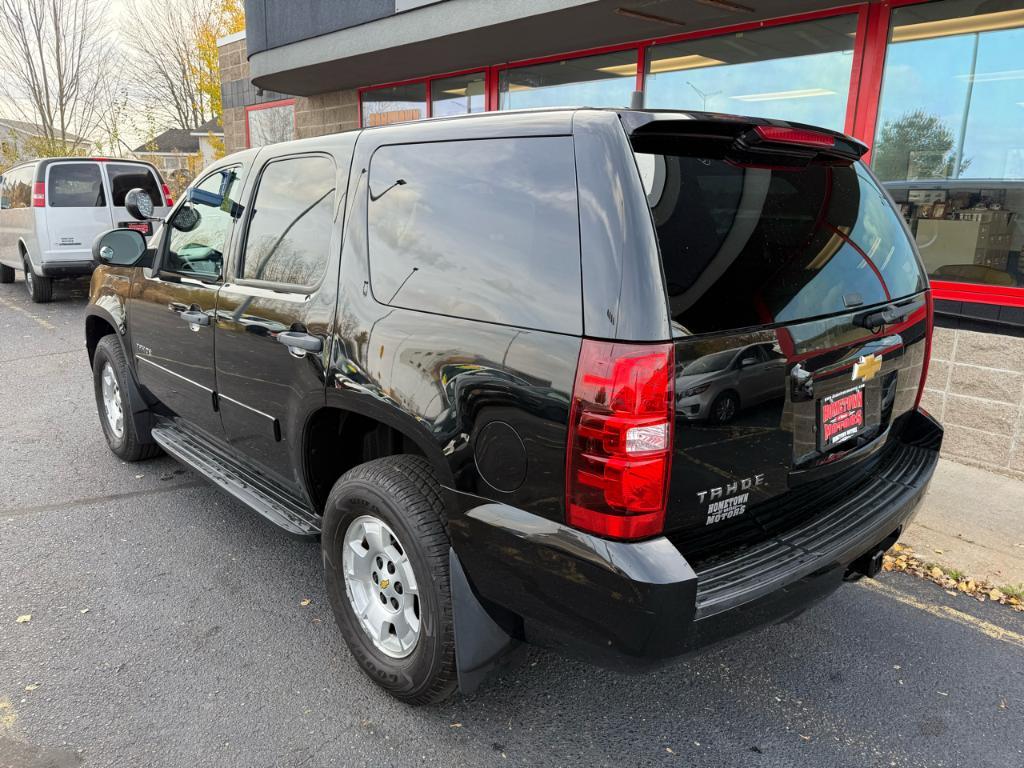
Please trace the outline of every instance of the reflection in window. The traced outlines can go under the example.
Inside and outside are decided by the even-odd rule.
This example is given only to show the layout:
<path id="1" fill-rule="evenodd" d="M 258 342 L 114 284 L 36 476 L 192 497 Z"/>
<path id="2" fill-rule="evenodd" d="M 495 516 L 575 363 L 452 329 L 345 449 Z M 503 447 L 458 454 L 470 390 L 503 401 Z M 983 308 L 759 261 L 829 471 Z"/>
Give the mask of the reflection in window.
<path id="1" fill-rule="evenodd" d="M 431 80 L 431 116 L 451 116 L 485 111 L 485 76 L 483 72 L 440 79 Z"/>
<path id="2" fill-rule="evenodd" d="M 1024 10 L 1019 2 L 953 0 L 894 9 L 872 159 L 874 170 L 884 182 L 910 224 L 927 269 L 933 278 L 1005 286 L 1024 286 L 1020 256 L 1024 235 L 1019 216 L 1024 209 L 1024 75 L 1019 54 L 1024 47 Z"/>
<path id="3" fill-rule="evenodd" d="M 420 119 L 426 117 L 426 82 L 420 82 L 383 88 L 377 88 L 364 92 L 361 97 L 362 111 L 362 125 L 368 127 Z"/>
<path id="4" fill-rule="evenodd" d="M 209 279 L 220 278 L 224 257 L 224 250 L 233 221 L 233 209 L 241 188 L 238 166 L 218 170 L 197 184 L 196 188 L 217 197 L 224 195 L 221 205 L 216 207 L 202 203 L 184 202 L 175 212 L 170 221 L 170 232 L 166 257 L 162 265 L 163 270 Z"/>
<path id="5" fill-rule="evenodd" d="M 844 127 L 850 83 L 857 19 L 856 15 L 844 15 L 816 21 L 671 44 L 652 46 L 648 49 L 645 105 L 649 107 L 707 111 L 785 119 L 840 130 Z"/>
<path id="6" fill-rule="evenodd" d="M 247 111 L 249 146 L 256 147 L 294 139 L 295 135 L 294 126 L 295 120 L 293 103 L 270 107 L 254 108 Z"/>
<path id="7" fill-rule="evenodd" d="M 638 54 L 636 48 L 616 53 L 570 59 L 532 66 L 510 68 L 500 72 L 499 87 L 500 109 L 510 109 L 563 106 L 628 107 L 635 89 Z"/>

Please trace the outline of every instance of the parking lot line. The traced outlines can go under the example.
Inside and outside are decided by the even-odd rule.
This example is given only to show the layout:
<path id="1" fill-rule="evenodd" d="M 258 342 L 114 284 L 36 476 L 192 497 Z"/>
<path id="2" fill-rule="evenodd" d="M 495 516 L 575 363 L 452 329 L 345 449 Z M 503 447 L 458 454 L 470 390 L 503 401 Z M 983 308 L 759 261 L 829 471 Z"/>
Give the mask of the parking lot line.
<path id="1" fill-rule="evenodd" d="M 56 330 L 56 326 L 47 321 L 42 319 L 25 309 L 5 299 L 0 298 L 0 305 L 20 313 L 31 319 L 43 328 L 51 331 Z"/>
<path id="2" fill-rule="evenodd" d="M 926 603 L 889 586 L 872 579 L 862 579 L 857 584 L 885 595 L 897 601 L 940 618 L 955 622 L 979 632 L 993 639 L 1008 643 L 1024 650 L 1024 635 L 970 615 L 951 607 L 938 604 Z"/>

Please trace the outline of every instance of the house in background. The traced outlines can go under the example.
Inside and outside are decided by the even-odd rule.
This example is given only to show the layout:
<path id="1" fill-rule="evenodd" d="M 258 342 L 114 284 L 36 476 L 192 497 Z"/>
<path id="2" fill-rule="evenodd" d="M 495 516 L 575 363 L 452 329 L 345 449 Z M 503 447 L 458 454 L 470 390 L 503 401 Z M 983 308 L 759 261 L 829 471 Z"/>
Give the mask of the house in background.
<path id="1" fill-rule="evenodd" d="M 210 119 L 194 130 L 176 129 L 166 130 L 147 143 L 134 149 L 133 154 L 140 160 L 149 162 L 157 167 L 176 198 L 201 169 L 217 158 L 224 134 L 216 119 Z"/>
<path id="2" fill-rule="evenodd" d="M 32 123 L 4 118 L 0 118 L 0 168 L 9 167 L 23 161 L 33 159 L 43 154 L 51 155 L 59 153 L 46 146 L 49 142 L 42 126 Z M 89 154 L 95 147 L 89 139 L 68 133 L 65 150 L 65 154 L 71 155 L 80 154 Z M 48 150 L 44 153 L 40 151 L 44 148 Z"/>

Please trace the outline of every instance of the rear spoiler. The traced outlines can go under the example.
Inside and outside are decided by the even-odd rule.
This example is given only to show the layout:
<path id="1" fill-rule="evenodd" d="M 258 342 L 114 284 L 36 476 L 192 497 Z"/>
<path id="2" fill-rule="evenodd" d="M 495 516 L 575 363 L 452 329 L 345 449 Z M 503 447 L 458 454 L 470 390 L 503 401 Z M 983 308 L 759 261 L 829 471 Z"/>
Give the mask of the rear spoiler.
<path id="1" fill-rule="evenodd" d="M 860 159 L 868 150 L 866 145 L 846 135 L 815 127 L 794 123 L 706 113 L 639 111 L 619 111 L 620 121 L 636 151 L 653 150 L 671 138 L 687 139 L 696 151 L 703 151 L 745 164 L 786 165 L 804 165 L 814 162 L 850 163 Z"/>

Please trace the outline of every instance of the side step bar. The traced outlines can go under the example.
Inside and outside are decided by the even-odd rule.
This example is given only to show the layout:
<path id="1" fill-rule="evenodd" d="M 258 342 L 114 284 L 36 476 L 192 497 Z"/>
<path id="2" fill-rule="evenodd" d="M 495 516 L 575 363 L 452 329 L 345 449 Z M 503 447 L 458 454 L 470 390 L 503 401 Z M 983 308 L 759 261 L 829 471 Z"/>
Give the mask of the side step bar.
<path id="1" fill-rule="evenodd" d="M 171 420 L 160 418 L 152 429 L 152 437 L 169 455 L 194 468 L 211 481 L 293 536 L 304 538 L 316 538 L 320 533 L 321 517 L 315 513 L 303 499 L 282 488 L 271 480 L 247 467 L 232 456 L 220 446 Z"/>

